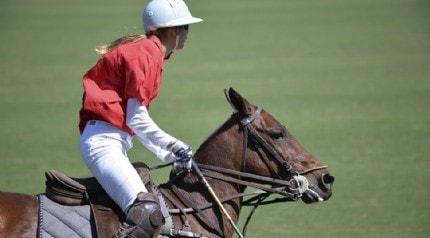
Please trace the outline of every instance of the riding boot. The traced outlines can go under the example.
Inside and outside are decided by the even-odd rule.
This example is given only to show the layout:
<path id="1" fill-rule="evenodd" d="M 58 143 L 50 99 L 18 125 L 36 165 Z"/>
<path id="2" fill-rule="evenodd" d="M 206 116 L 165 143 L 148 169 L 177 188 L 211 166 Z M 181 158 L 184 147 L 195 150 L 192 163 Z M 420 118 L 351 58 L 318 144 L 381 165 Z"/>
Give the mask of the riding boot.
<path id="1" fill-rule="evenodd" d="M 161 210 L 157 196 L 149 193 L 144 193 L 142 192 L 138 194 L 136 199 L 129 209 L 126 216 L 126 223 L 122 225 L 115 235 L 114 238 L 121 238 L 125 237 L 130 238 L 151 238 L 158 234 L 161 228 L 164 223 L 164 219 L 162 215 Z"/>

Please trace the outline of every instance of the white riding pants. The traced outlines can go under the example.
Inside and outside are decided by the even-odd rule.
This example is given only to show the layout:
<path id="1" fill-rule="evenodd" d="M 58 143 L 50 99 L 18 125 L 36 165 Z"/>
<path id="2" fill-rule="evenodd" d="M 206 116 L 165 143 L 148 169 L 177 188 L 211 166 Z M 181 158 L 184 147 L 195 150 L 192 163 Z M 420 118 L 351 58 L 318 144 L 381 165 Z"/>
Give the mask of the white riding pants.
<path id="1" fill-rule="evenodd" d="M 88 122 L 81 136 L 80 143 L 80 152 L 85 163 L 95 177 L 107 193 L 125 213 L 136 198 L 138 193 L 147 191 L 137 172 L 133 167 L 127 156 L 127 152 L 132 146 L 132 137 L 127 133 L 117 128 L 106 122 L 102 121 L 93 120 Z"/>

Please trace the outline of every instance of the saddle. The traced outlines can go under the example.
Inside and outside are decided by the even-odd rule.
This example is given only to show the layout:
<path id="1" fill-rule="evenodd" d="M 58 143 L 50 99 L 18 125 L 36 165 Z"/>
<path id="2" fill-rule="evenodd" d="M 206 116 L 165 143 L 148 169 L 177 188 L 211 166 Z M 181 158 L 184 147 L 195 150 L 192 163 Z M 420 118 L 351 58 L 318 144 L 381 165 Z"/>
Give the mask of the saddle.
<path id="1" fill-rule="evenodd" d="M 56 170 L 50 170 L 45 172 L 46 182 L 46 188 L 45 193 L 48 198 L 60 204 L 69 206 L 90 205 L 94 219 L 93 225 L 95 225 L 97 231 L 98 237 L 112 237 L 119 228 L 121 224 L 125 219 L 125 215 L 119 207 L 106 193 L 98 182 L 95 177 L 83 178 L 76 178 L 70 177 Z M 154 193 L 155 191 L 151 185 L 150 172 L 148 167 L 145 163 L 137 162 L 132 164 L 150 193 Z"/>

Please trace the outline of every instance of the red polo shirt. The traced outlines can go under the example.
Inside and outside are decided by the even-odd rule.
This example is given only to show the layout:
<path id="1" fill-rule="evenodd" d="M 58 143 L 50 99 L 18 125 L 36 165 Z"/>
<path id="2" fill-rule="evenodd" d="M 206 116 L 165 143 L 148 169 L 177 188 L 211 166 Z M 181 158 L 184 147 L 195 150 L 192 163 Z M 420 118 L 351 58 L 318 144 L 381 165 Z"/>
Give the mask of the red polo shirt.
<path id="1" fill-rule="evenodd" d="M 160 87 L 164 61 L 164 55 L 162 51 L 160 40 L 154 35 L 138 40 L 138 41 L 121 45 L 112 51 L 102 56 L 98 61 L 83 77 L 83 81 L 84 93 L 82 101 L 82 107 L 80 111 L 80 121 L 79 126 L 81 134 L 88 120 L 100 120 L 108 122 L 132 135 L 134 134 L 131 129 L 126 126 L 126 109 L 128 99 L 135 98 L 139 100 L 148 108 L 150 104 L 157 96 Z"/>

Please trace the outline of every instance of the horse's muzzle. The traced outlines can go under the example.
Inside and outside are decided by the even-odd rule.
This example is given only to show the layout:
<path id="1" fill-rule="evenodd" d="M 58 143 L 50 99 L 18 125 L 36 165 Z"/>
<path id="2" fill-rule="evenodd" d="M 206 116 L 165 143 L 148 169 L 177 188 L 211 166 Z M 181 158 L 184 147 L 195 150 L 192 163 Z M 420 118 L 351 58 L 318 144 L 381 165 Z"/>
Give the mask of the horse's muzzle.
<path id="1" fill-rule="evenodd" d="M 302 198 L 303 202 L 308 203 L 312 203 L 324 201 L 328 200 L 331 197 L 332 193 L 332 189 L 335 178 L 334 176 L 330 175 L 330 173 L 324 173 L 316 180 L 318 181 L 310 181 L 310 184 L 308 189 L 302 196 Z"/>

